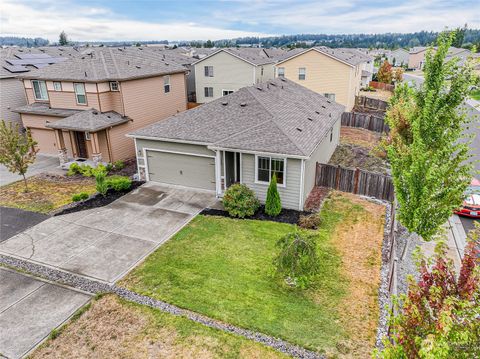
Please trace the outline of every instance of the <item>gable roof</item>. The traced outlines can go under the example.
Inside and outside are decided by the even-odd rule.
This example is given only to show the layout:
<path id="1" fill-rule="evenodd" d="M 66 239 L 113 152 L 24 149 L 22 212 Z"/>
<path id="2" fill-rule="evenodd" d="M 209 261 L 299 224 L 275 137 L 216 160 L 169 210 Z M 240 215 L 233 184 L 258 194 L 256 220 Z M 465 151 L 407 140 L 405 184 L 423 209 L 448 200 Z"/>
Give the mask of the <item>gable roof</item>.
<path id="1" fill-rule="evenodd" d="M 277 57 L 281 56 L 279 52 L 270 51 L 266 52 L 264 48 L 222 48 L 202 58 L 194 63 L 194 65 L 199 63 L 221 52 L 224 52 L 240 59 L 254 66 L 257 66 L 277 62 Z"/>
<path id="2" fill-rule="evenodd" d="M 182 72 L 187 71 L 182 65 L 163 59 L 159 55 L 152 51 L 139 51 L 134 48 L 102 48 L 88 49 L 81 57 L 75 58 L 24 74 L 18 77 L 28 79 L 57 80 L 71 81 L 94 82 L 116 80 L 127 80 L 150 77 Z"/>
<path id="3" fill-rule="evenodd" d="M 308 158 L 344 112 L 343 106 L 329 100 L 321 95 L 291 81 L 284 79 L 275 79 L 262 84 L 243 88 L 229 95 L 175 115 L 144 128 L 137 130 L 128 136 L 142 137 L 169 141 L 199 143 L 220 148 L 278 154 Z"/>
<path id="4" fill-rule="evenodd" d="M 96 132 L 104 129 L 128 122 L 129 118 L 121 115 L 115 111 L 111 111 L 102 113 L 94 108 L 81 111 L 62 119 L 54 122 L 47 123 L 45 127 L 56 129 Z"/>
<path id="5" fill-rule="evenodd" d="M 323 47 L 314 47 L 304 50 L 300 51 L 296 51 L 288 57 L 282 59 L 277 63 L 282 63 L 300 55 L 313 50 L 318 52 L 352 67 L 364 62 L 372 60 L 370 56 L 364 54 L 357 50 L 348 48 L 330 48 L 321 46 Z"/>

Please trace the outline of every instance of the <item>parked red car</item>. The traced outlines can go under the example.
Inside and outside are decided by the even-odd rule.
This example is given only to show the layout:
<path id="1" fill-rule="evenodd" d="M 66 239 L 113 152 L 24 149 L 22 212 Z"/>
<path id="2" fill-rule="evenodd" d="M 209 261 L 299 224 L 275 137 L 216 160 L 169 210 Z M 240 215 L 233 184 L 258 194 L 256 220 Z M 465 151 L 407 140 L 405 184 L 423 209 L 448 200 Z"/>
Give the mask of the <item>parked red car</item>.
<path id="1" fill-rule="evenodd" d="M 472 179 L 471 183 L 466 192 L 466 197 L 461 207 L 455 213 L 459 215 L 466 216 L 472 218 L 480 218 L 480 181 L 476 179 Z"/>

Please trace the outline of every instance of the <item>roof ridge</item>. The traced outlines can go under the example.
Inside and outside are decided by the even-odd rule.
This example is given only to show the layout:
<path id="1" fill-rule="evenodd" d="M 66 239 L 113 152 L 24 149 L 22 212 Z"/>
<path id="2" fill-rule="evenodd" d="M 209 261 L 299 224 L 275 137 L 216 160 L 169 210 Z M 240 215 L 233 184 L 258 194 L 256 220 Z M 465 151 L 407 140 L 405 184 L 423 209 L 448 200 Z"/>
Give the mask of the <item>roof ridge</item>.
<path id="1" fill-rule="evenodd" d="M 302 154 L 306 155 L 304 151 L 299 147 L 289 134 L 288 134 L 280 127 L 276 121 L 275 122 L 276 117 L 271 111 L 264 106 L 263 102 L 259 100 L 259 99 L 253 92 L 253 87 L 249 87 L 245 88 L 247 89 L 262 107 L 266 111 L 271 115 L 273 119 L 272 121 L 275 125 L 290 141 Z"/>

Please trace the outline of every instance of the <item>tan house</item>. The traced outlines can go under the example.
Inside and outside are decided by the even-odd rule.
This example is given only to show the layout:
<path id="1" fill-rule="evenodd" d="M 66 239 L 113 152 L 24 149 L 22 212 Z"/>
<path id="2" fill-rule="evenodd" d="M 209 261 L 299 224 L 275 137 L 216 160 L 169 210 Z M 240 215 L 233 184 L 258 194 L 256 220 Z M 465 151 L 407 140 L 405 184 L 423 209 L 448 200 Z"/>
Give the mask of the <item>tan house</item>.
<path id="1" fill-rule="evenodd" d="M 214 100 L 238 90 L 243 87 L 252 85 L 270 80 L 275 77 L 274 70 L 274 65 L 279 54 L 285 52 L 279 49 L 271 50 L 255 48 L 227 48 L 218 50 L 194 63 L 196 94 L 196 99 L 197 103 L 205 103 Z"/>
<path id="2" fill-rule="evenodd" d="M 133 141 L 124 135 L 152 123 L 185 110 L 187 101 L 186 94 L 185 68 L 178 64 L 166 62 L 152 54 L 146 55 L 139 51 L 135 52 L 116 48 L 93 49 L 83 57 L 66 61 L 27 73 L 21 77 L 28 104 L 15 110 L 20 114 L 24 126 L 30 129 L 40 153 L 59 155 L 62 164 L 72 159 L 110 162 L 135 157 L 135 149 Z"/>
<path id="3" fill-rule="evenodd" d="M 353 108 L 355 101 L 355 97 L 359 92 L 362 82 L 362 71 L 364 75 L 365 63 L 372 60 L 370 57 L 355 50 L 351 49 L 334 49 L 323 47 L 314 47 L 309 49 L 303 50 L 292 51 L 287 54 L 286 58 L 280 60 L 276 65 L 276 73 L 278 77 L 284 77 L 341 104 L 345 106 L 348 112 Z"/>

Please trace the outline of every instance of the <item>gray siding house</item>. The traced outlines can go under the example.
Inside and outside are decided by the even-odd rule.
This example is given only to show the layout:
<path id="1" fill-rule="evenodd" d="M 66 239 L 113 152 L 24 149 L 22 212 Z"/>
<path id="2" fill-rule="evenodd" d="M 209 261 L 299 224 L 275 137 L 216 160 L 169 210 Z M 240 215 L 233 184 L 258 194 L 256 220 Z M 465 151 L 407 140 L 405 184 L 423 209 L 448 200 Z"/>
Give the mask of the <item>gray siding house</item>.
<path id="1" fill-rule="evenodd" d="M 314 184 L 316 162 L 328 162 L 339 141 L 341 117 L 345 107 L 283 77 L 260 84 L 243 88 L 231 94 L 198 107 L 175 115 L 127 135 L 134 138 L 140 179 L 214 191 L 219 198 L 232 183 L 243 183 L 255 191 L 261 202 L 265 201 L 267 188 L 274 173 L 277 177 L 278 187 L 283 207 L 302 211 L 306 199 Z"/>

